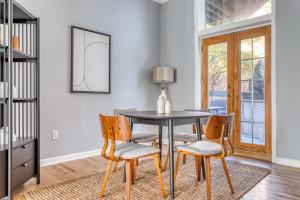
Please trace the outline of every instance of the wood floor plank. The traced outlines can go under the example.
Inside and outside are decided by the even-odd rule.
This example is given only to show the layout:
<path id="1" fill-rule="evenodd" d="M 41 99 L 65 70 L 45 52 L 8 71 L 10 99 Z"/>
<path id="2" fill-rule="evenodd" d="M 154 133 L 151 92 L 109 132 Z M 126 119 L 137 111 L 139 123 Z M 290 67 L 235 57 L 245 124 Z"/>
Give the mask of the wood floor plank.
<path id="1" fill-rule="evenodd" d="M 244 163 L 262 167 L 266 167 L 272 169 L 272 173 L 264 179 L 244 196 L 242 200 L 279 200 L 283 199 L 288 200 L 300 200 L 300 169 L 272 164 L 268 162 L 250 159 L 237 156 L 233 156 L 228 159 L 232 160 L 239 161 Z M 55 165 L 42 167 L 41 170 L 41 184 L 36 186 L 34 178 L 24 185 L 16 189 L 14 193 L 14 200 L 25 200 L 23 196 L 26 192 L 61 182 L 88 175 L 100 172 L 105 170 L 108 164 L 107 161 L 98 156 L 79 160 L 72 161 Z M 121 167 L 125 163 L 119 163 Z"/>

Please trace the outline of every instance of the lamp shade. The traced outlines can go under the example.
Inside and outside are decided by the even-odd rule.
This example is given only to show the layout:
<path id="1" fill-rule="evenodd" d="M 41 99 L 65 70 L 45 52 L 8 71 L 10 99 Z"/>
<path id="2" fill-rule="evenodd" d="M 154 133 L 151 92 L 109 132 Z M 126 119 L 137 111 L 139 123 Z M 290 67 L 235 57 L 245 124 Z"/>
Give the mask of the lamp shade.
<path id="1" fill-rule="evenodd" d="M 170 83 L 175 82 L 175 68 L 166 66 L 158 66 L 153 69 L 153 82 L 158 83 Z"/>

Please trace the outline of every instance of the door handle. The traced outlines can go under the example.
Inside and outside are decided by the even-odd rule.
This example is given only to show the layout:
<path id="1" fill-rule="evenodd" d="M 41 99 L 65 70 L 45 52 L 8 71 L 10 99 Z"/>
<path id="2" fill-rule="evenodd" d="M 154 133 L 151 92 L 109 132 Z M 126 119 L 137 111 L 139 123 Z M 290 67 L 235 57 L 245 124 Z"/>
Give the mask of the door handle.
<path id="1" fill-rule="evenodd" d="M 232 94 L 228 94 L 228 97 L 232 97 Z"/>

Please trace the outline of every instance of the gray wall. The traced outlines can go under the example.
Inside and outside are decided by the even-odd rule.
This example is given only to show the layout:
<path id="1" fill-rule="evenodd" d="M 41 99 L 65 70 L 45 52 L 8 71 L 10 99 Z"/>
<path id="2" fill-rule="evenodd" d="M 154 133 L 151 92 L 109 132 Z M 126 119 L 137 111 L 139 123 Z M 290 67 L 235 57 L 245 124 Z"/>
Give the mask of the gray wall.
<path id="1" fill-rule="evenodd" d="M 41 157 L 45 158 L 91 150 L 99 149 L 102 142 L 98 119 L 98 113 L 112 114 L 114 108 L 135 107 L 142 109 L 154 109 L 159 88 L 151 82 L 150 76 L 152 67 L 160 63 L 160 5 L 148 0 L 49 0 L 17 0 L 26 8 L 41 19 Z M 111 95 L 91 94 L 71 94 L 69 90 L 70 86 L 70 25 L 79 26 L 110 34 L 112 35 L 112 61 L 111 65 L 112 73 L 112 91 Z M 53 128 L 59 128 L 60 139 L 55 141 L 51 140 L 51 132 Z"/>
<path id="2" fill-rule="evenodd" d="M 169 2 L 162 5 L 161 22 L 161 58 L 160 60 L 161 64 L 171 66 L 177 68 L 177 81 L 175 84 L 171 84 L 170 89 L 174 108 L 177 109 L 194 108 L 195 97 L 194 93 L 195 87 L 195 41 L 194 8 L 194 0 L 172 0 Z"/>
<path id="3" fill-rule="evenodd" d="M 300 160 L 300 148 L 299 143 L 300 139 L 299 120 L 300 107 L 298 106 L 300 101 L 300 95 L 298 91 L 299 84 L 300 64 L 299 66 L 300 44 L 300 28 L 299 24 L 300 14 L 299 10 L 300 8 L 300 0 L 276 0 L 276 28 L 276 80 L 277 108 L 277 157 Z"/>

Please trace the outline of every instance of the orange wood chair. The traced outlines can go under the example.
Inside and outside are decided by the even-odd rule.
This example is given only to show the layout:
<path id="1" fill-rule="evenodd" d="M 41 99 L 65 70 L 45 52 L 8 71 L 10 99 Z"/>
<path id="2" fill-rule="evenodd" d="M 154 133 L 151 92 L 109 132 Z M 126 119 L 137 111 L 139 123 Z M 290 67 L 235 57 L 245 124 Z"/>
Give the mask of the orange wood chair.
<path id="1" fill-rule="evenodd" d="M 192 124 L 192 131 L 191 133 L 187 132 L 183 132 L 175 133 L 174 134 L 173 138 L 175 142 L 181 142 L 184 144 L 189 144 L 198 141 L 198 138 L 196 130 L 196 124 Z M 213 109 L 207 108 L 209 109 L 194 110 L 196 109 L 185 109 L 185 111 L 202 112 L 206 112 L 213 113 Z M 167 151 L 166 158 L 165 158 L 163 170 L 166 170 L 168 167 L 169 162 L 169 158 L 170 154 L 169 153 L 169 148 Z M 204 128 L 208 121 L 208 119 L 204 118 L 205 119 L 201 119 L 201 123 L 203 129 Z M 183 164 L 187 163 L 186 162 L 186 156 L 187 155 L 183 154 Z M 203 137 L 202 139 L 204 139 Z"/>
<path id="2" fill-rule="evenodd" d="M 195 157 L 195 161 L 198 181 L 202 180 L 201 179 L 201 162 L 203 158 L 205 159 L 206 173 L 207 200 L 211 200 L 211 170 L 210 159 L 212 158 L 221 159 L 222 163 L 229 186 L 232 194 L 234 193 L 234 189 L 231 180 L 229 172 L 226 164 L 225 157 L 233 154 L 233 148 L 230 141 L 230 137 L 232 132 L 234 116 L 234 114 L 231 114 L 227 116 L 217 116 L 217 115 L 210 117 L 204 133 L 206 137 L 206 141 L 199 141 L 192 144 L 182 145 L 176 147 L 176 151 L 178 152 L 177 157 L 175 169 L 174 179 L 176 182 L 177 173 L 178 173 L 181 155 L 192 155 Z"/>
<path id="3" fill-rule="evenodd" d="M 100 195 L 101 199 L 104 195 L 106 186 L 111 170 L 113 162 L 125 161 L 126 165 L 126 194 L 125 199 L 129 200 L 131 195 L 131 186 L 135 181 L 135 176 L 136 160 L 143 157 L 150 156 L 154 159 L 161 189 L 163 198 L 166 197 L 163 180 L 162 181 L 160 166 L 160 150 L 156 148 L 149 146 L 134 143 L 126 142 L 131 140 L 132 134 L 129 122 L 127 117 L 123 116 L 106 116 L 100 115 L 100 122 L 102 130 L 102 135 L 104 139 L 104 144 L 102 148 L 101 156 L 109 161 L 109 162 L 105 177 L 101 187 Z M 126 143 L 116 144 L 117 141 L 125 142 Z"/>
<path id="4" fill-rule="evenodd" d="M 145 132 L 141 132 L 135 133 L 133 130 L 132 132 L 132 136 L 131 141 L 135 143 L 146 143 L 151 142 L 153 147 L 157 147 L 159 146 L 157 142 L 157 141 L 159 138 L 158 133 Z M 120 113 L 129 112 L 134 112 L 139 111 L 135 108 L 129 108 L 127 109 L 116 109 L 115 108 L 114 113 L 116 116 L 122 114 Z M 114 172 L 116 172 L 118 167 L 118 162 L 115 163 Z M 137 161 L 137 166 L 138 164 L 138 159 Z"/>

